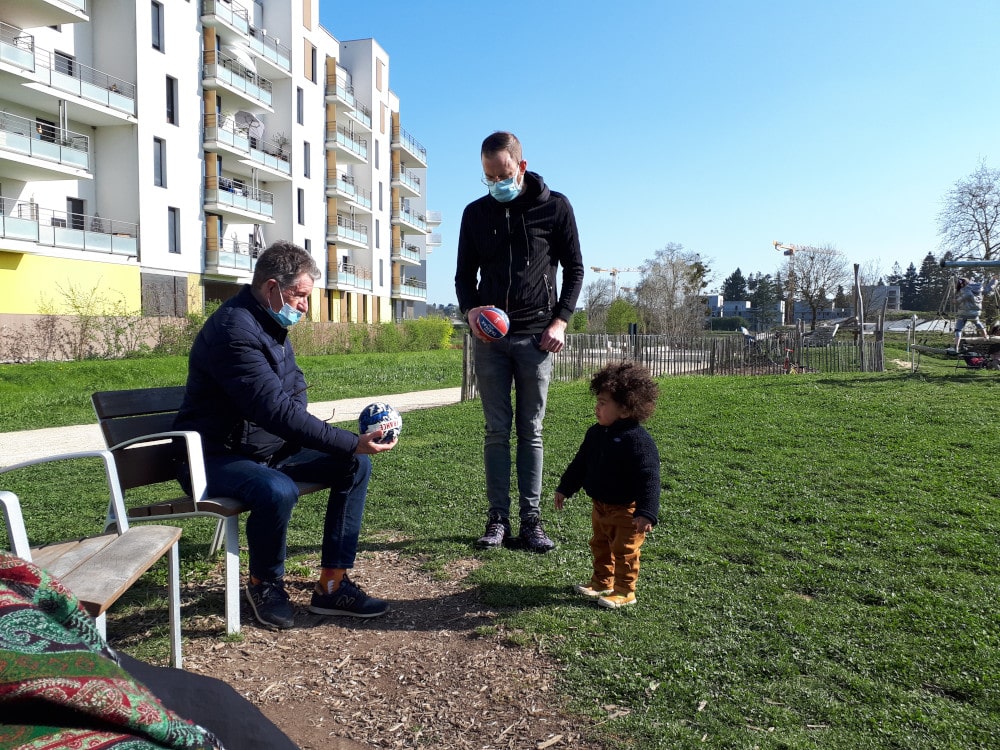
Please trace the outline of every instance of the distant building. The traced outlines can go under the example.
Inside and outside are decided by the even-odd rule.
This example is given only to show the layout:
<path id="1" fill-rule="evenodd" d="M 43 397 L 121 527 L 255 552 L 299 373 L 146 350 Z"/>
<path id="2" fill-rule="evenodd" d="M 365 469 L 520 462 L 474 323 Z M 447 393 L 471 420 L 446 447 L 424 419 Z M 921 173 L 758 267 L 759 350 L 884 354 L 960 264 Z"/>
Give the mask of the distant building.
<path id="1" fill-rule="evenodd" d="M 310 317 L 318 321 L 380 322 L 415 317 L 427 302 L 426 257 L 440 242 L 440 213 L 427 210 L 427 151 L 407 129 L 399 97 L 390 87 L 390 56 L 373 38 L 341 42 L 319 24 L 320 0 L 213 0 L 131 3 L 72 0 L 21 0 L 0 5 L 0 324 L 13 327 L 45 312 L 72 314 L 59 290 L 71 287 L 118 301 L 128 310 L 179 316 L 202 308 L 205 300 L 225 300 L 251 279 L 258 253 L 276 239 L 288 239 L 310 251 L 321 271 L 311 299 Z"/>

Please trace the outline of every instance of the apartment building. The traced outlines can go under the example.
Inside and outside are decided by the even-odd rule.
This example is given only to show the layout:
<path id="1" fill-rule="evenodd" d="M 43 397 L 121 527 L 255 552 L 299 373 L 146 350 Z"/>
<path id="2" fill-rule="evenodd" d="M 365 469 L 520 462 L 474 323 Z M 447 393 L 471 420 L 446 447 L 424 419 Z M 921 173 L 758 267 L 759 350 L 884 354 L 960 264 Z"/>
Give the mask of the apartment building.
<path id="1" fill-rule="evenodd" d="M 322 269 L 309 312 L 313 320 L 379 322 L 416 316 L 426 301 L 426 259 L 438 240 L 439 214 L 427 211 L 427 153 L 405 126 L 405 111 L 390 85 L 390 57 L 373 38 L 341 42 L 319 24 L 319 0 L 14 0 L 0 4 L 0 326 L 20 325 L 43 313 L 70 314 L 73 299 L 101 299 L 121 309 L 156 315 L 183 315 L 210 300 L 225 300 L 251 279 L 256 255 L 274 239 L 288 239 L 308 249 Z"/>

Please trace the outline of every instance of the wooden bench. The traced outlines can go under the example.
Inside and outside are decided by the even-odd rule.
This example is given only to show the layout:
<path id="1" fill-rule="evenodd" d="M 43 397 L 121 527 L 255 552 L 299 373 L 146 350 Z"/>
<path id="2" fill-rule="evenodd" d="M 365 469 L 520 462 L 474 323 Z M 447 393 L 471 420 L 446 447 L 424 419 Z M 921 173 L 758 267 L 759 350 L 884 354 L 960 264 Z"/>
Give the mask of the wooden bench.
<path id="1" fill-rule="evenodd" d="M 174 431 L 173 422 L 184 396 L 184 386 L 97 392 L 92 395 L 92 401 L 106 445 L 114 456 L 120 485 L 125 493 L 128 518 L 131 522 L 162 521 L 195 517 L 211 517 L 218 521 L 210 553 L 225 549 L 225 604 L 227 633 L 234 634 L 240 631 L 239 515 L 249 509 L 233 497 L 209 497 L 200 434 L 192 431 Z M 178 494 L 153 503 L 132 506 L 128 501 L 128 490 L 170 481 Z M 187 462 L 192 490 L 191 495 L 184 495 L 177 481 L 178 465 Z M 330 486 L 318 483 L 298 483 L 300 494 L 307 494 Z"/>
<path id="2" fill-rule="evenodd" d="M 57 461 L 98 457 L 102 459 L 109 488 L 109 513 L 114 521 L 115 531 L 31 548 L 25 525 L 21 500 L 12 492 L 0 490 L 0 498 L 12 553 L 42 568 L 61 581 L 80 601 L 89 614 L 95 618 L 98 631 L 106 638 L 106 612 L 139 578 L 164 556 L 168 555 L 168 586 L 171 663 L 181 669 L 180 607 L 178 542 L 183 531 L 175 526 L 129 527 L 112 454 L 108 451 L 91 451 L 41 458 L 5 467 L 0 474 L 35 465 Z"/>

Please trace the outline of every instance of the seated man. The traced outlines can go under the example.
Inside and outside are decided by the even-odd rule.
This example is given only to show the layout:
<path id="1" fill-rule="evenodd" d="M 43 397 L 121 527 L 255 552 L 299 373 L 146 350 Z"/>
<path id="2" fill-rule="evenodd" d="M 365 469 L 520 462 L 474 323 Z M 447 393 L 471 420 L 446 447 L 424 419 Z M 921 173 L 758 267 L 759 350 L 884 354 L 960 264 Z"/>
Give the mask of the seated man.
<path id="1" fill-rule="evenodd" d="M 258 256 L 252 283 L 222 305 L 205 323 L 191 350 L 185 396 L 174 429 L 198 431 L 202 437 L 209 495 L 235 497 L 251 509 L 245 528 L 249 553 L 249 579 L 245 592 L 256 620 L 269 629 L 282 629 L 294 626 L 293 609 L 283 585 L 287 530 L 292 511 L 299 497 L 296 481 L 330 483 L 321 550 L 321 569 L 309 609 L 316 614 L 373 617 L 387 612 L 388 602 L 366 595 L 346 574 L 354 564 L 371 469 L 369 455 L 391 449 L 397 441 L 380 444 L 381 430 L 359 436 L 332 426 L 307 412 L 306 383 L 297 364 L 287 330 L 306 314 L 315 280 L 321 276 L 314 260 L 304 249 L 279 240 Z M 178 475 L 185 490 L 190 491 L 185 469 Z"/>

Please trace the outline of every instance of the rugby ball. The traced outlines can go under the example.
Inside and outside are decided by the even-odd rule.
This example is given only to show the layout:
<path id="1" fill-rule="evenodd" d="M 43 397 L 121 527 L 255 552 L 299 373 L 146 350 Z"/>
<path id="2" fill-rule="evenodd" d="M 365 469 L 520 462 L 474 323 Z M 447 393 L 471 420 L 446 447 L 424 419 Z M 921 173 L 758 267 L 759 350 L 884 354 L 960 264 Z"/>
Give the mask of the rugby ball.
<path id="1" fill-rule="evenodd" d="M 375 442 L 382 443 L 389 443 L 398 438 L 401 432 L 402 420 L 400 413 L 392 406 L 383 402 L 374 402 L 364 407 L 359 416 L 359 433 L 365 434 L 384 429 L 383 435 Z"/>
<path id="2" fill-rule="evenodd" d="M 481 331 L 488 337 L 495 340 L 499 340 L 506 336 L 509 330 L 509 319 L 507 314 L 500 308 L 490 306 L 484 308 L 480 313 L 477 320 L 478 325 Z"/>

